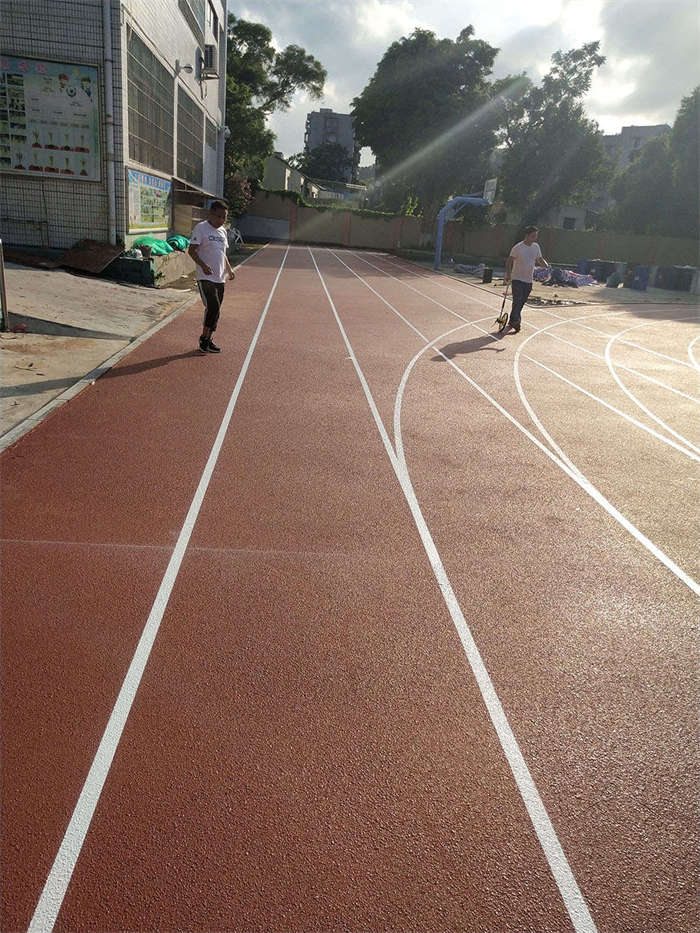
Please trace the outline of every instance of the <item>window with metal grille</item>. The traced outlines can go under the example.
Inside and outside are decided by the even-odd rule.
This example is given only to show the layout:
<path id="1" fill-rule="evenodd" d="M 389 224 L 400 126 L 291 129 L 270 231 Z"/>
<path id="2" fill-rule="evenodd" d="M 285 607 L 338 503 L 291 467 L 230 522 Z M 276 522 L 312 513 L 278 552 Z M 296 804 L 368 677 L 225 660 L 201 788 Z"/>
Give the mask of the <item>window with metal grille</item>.
<path id="1" fill-rule="evenodd" d="M 200 45 L 204 44 L 204 32 L 206 20 L 206 9 L 205 0 L 178 0 L 179 8 L 182 14 Z"/>
<path id="2" fill-rule="evenodd" d="M 214 122 L 207 118 L 205 128 L 205 141 L 207 146 L 213 149 L 217 149 L 217 130 L 216 125 Z"/>
<path id="3" fill-rule="evenodd" d="M 177 176 L 201 188 L 203 180 L 203 164 L 204 116 L 202 111 L 180 86 L 178 90 L 178 131 L 177 154 Z"/>
<path id="4" fill-rule="evenodd" d="M 133 31 L 129 31 L 127 52 L 129 139 L 129 156 L 131 160 L 168 174 L 173 173 L 174 113 L 173 99 L 174 91 L 174 80 L 167 70 Z"/>

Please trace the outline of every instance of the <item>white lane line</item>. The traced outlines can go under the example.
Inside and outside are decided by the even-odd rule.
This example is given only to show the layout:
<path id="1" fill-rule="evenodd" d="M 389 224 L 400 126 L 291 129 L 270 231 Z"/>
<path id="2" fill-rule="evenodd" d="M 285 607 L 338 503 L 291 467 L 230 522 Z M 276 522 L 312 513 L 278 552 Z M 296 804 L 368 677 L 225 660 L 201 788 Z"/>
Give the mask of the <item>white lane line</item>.
<path id="1" fill-rule="evenodd" d="M 29 933 L 50 933 L 53 929 L 121 737 L 138 689 L 212 475 L 247 371 L 289 251 L 288 246 L 248 350 L 213 446 L 135 652 L 85 781 L 68 826 L 28 928 Z"/>
<path id="2" fill-rule="evenodd" d="M 428 279 L 435 285 L 461 297 L 465 297 L 464 286 L 479 291 L 486 291 L 473 283 L 465 281 L 462 289 L 456 289 L 445 284 L 438 280 L 436 276 L 453 278 L 445 273 L 425 273 L 415 267 L 406 265 L 398 261 L 389 262 L 385 255 L 386 260 L 389 264 L 411 273 L 416 277 Z M 603 317 L 630 313 L 630 304 L 624 309 L 614 311 L 608 305 L 608 311 L 602 315 L 591 311 L 590 315 L 575 319 L 577 326 L 591 331 L 600 337 L 611 337 L 610 333 L 587 325 L 582 322 L 589 317 Z M 621 341 L 627 345 L 686 367 L 693 368 L 692 364 L 630 341 Z M 551 316 L 563 321 L 569 320 L 546 308 L 530 305 L 528 309 Z M 652 313 L 646 305 L 634 305 L 634 313 Z M 495 300 L 502 300 L 500 295 L 488 293 Z M 469 300 L 485 302 L 470 295 Z M 592 310 L 601 306 L 588 305 Z M 356 258 L 363 259 L 361 255 L 353 253 Z"/>
<path id="3" fill-rule="evenodd" d="M 658 560 L 695 594 L 700 596 L 700 585 L 623 515 L 560 450 L 544 429 L 528 402 L 517 379 L 516 383 L 521 400 L 543 435 L 552 446 L 552 450 L 548 447 L 512 416 L 484 390 L 451 360 L 445 357 L 456 372 L 471 385 L 568 475 L 613 518 Z M 329 251 L 388 307 L 421 336 L 419 331 L 409 322 L 384 298 L 356 272 L 334 253 Z M 537 335 L 537 333 L 527 338 L 520 346 L 516 356 L 527 342 Z M 547 326 L 554 327 L 565 325 L 568 321 L 559 321 Z M 442 307 L 439 302 L 429 296 L 423 296 L 430 301 Z M 673 444 L 669 440 L 658 435 L 666 444 Z M 449 312 L 460 318 L 460 315 L 445 308 Z M 473 325 L 484 332 L 478 325 Z M 383 273 L 392 278 L 389 273 Z"/>
<path id="4" fill-rule="evenodd" d="M 616 371 L 617 367 L 612 360 L 611 353 L 613 344 L 620 339 L 623 334 L 641 327 L 647 327 L 660 322 L 654 321 L 634 325 L 622 331 L 617 335 L 611 337 L 605 348 L 605 360 L 611 375 L 619 387 L 631 400 L 634 404 L 669 433 L 700 455 L 700 449 L 675 430 L 645 406 L 624 384 Z"/>
<path id="5" fill-rule="evenodd" d="M 687 352 L 692 365 L 700 373 L 700 363 L 695 357 L 693 348 L 696 343 L 700 340 L 700 336 L 696 336 L 691 342 L 688 346 Z"/>
<path id="6" fill-rule="evenodd" d="M 689 395 L 657 379 L 626 365 L 617 363 L 616 367 L 632 374 L 642 379 L 695 404 L 700 406 L 700 399 Z M 523 324 L 530 329 L 559 342 L 569 346 L 600 361 L 605 363 L 605 354 L 599 354 L 570 340 L 553 333 L 547 329 L 540 328 L 524 319 Z M 561 319 L 561 323 L 578 323 L 577 319 Z M 586 320 L 591 318 L 587 315 Z"/>
<path id="7" fill-rule="evenodd" d="M 409 507 L 437 582 L 480 690 L 489 715 L 542 848 L 576 933 L 596 933 L 596 927 L 523 756 L 472 634 L 465 619 L 417 500 L 403 456 L 395 452 L 380 416 L 370 389 L 342 323 L 313 253 L 309 250 L 344 342 L 364 392 L 369 407 L 388 456 Z M 409 366 L 428 348 L 436 348 L 435 341 L 430 341 L 417 355 Z M 441 354 L 448 363 L 453 361 Z M 452 331 L 436 339 L 441 340 Z"/>
<path id="8" fill-rule="evenodd" d="M 700 462 L 700 451 L 691 444 L 687 445 L 698 453 L 693 453 L 685 447 L 673 441 L 594 394 L 537 360 L 523 353 L 524 358 L 554 376 L 567 385 L 616 414 L 620 417 L 691 459 Z M 537 425 L 542 434 L 548 438 L 548 443 L 564 458 L 563 453 L 551 439 L 541 426 L 539 420 L 534 417 L 530 407 L 526 405 L 531 416 Z M 522 398 L 520 381 L 518 377 L 516 381 L 516 386 Z M 536 337 L 543 332 L 539 331 L 529 336 Z M 560 326 L 557 322 L 555 324 L 549 326 Z"/>
<path id="9" fill-rule="evenodd" d="M 585 327 L 599 336 L 610 337 L 609 333 L 601 331 L 584 324 L 583 321 L 601 317 L 607 317 L 613 314 L 619 314 L 628 313 L 624 311 L 612 312 L 607 311 L 600 314 L 590 313 L 580 318 L 565 318 L 545 309 L 535 306 L 530 306 L 530 310 L 550 315 L 563 323 L 572 323 L 580 327 Z M 523 325 L 537 332 L 571 347 L 602 362 L 606 361 L 604 354 L 599 354 L 559 335 L 551 333 L 548 328 L 540 328 L 525 319 Z M 616 367 L 631 373 L 642 379 L 660 387 L 700 406 L 700 399 L 689 395 L 657 379 L 626 365 L 617 363 Z M 620 340 L 620 342 L 638 349 L 644 349 L 648 352 L 661 356 L 665 359 L 687 366 L 684 362 L 649 349 L 635 343 Z M 406 287 L 412 288 L 382 268 L 367 261 L 364 255 L 352 253 L 354 257 L 366 263 L 379 271 L 383 274 L 395 279 Z M 465 293 L 441 284 L 435 283 L 453 293 L 465 298 Z M 472 295 L 469 299 L 480 303 L 488 307 L 492 307 L 489 303 Z M 477 289 L 473 283 L 466 282 L 465 284 Z M 656 322 L 644 322 L 636 327 Z M 429 278 L 429 276 L 417 275 L 418 278 Z M 489 295 L 489 297 L 498 298 L 498 295 Z M 402 266 L 398 268 L 406 268 Z"/>
<path id="10" fill-rule="evenodd" d="M 542 368 L 562 381 L 658 440 L 685 456 L 698 460 L 697 456 L 659 432 L 641 422 L 565 377 L 534 358 L 525 354 L 525 359 Z M 363 259 L 369 265 L 377 269 L 383 276 L 393 279 L 450 314 L 462 320 L 467 321 L 462 315 L 444 305 L 436 299 L 428 295 Z M 564 454 L 547 433 L 527 402 L 518 378 L 516 378 L 516 387 L 524 405 L 543 436 L 560 457 L 565 458 Z M 543 328 L 537 328 L 533 325 L 528 325 L 536 331 L 528 337 L 524 344 L 534 337 L 543 334 L 548 336 L 551 329 L 577 321 L 577 318 L 561 319 Z M 501 342 L 495 335 L 478 326 L 478 322 L 472 322 L 476 328 L 496 342 Z M 362 280 L 381 300 L 386 301 L 363 278 Z M 473 298 L 479 303 L 491 308 L 488 303 L 478 298 Z M 403 316 L 398 315 L 426 340 Z M 399 313 L 389 303 L 385 302 L 394 312 Z M 601 316 L 608 317 L 607 312 L 603 312 Z M 584 319 L 589 320 L 591 315 L 586 315 Z M 361 278 L 357 272 L 353 273 Z M 599 358 L 604 362 L 604 357 Z"/>

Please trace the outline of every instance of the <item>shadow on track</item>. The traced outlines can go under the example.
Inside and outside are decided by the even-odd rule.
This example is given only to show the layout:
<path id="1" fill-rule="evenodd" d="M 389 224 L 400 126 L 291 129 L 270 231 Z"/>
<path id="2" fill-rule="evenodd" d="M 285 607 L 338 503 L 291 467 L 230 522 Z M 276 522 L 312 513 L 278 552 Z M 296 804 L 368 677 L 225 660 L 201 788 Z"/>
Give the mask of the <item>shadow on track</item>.
<path id="1" fill-rule="evenodd" d="M 172 362 L 193 357 L 204 358 L 206 354 L 202 354 L 197 348 L 183 353 L 145 361 L 130 365 L 119 366 L 109 369 L 101 378 L 106 379 L 114 378 L 126 375 L 132 375 L 165 365 Z"/>
<path id="2" fill-rule="evenodd" d="M 482 350 L 490 350 L 494 352 L 503 352 L 507 347 L 499 345 L 500 341 L 495 341 L 493 336 L 489 335 L 484 335 L 467 340 L 448 344 L 440 348 L 440 352 L 445 356 L 435 356 L 431 358 L 431 361 L 438 362 L 445 362 L 444 357 L 452 359 L 456 356 L 470 353 Z"/>

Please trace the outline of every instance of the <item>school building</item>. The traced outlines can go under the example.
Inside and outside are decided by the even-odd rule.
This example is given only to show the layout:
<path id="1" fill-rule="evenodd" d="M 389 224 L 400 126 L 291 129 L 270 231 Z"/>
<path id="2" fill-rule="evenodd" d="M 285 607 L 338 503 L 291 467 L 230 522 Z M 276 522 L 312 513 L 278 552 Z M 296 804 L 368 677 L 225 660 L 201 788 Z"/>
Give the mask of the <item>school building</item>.
<path id="1" fill-rule="evenodd" d="M 223 193 L 225 126 L 226 35 L 225 0 L 39 0 L 0 0 L 0 237 L 9 245 L 67 249 L 83 238 L 126 245 L 146 231 L 162 236 L 173 230 L 187 233 L 211 198 Z"/>

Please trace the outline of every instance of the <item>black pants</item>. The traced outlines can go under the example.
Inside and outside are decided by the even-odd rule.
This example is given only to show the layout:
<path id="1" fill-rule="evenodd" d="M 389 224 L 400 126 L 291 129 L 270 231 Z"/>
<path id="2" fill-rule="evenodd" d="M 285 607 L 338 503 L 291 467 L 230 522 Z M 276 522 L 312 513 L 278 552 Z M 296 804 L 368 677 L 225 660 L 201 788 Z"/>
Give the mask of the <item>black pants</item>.
<path id="1" fill-rule="evenodd" d="M 521 323 L 521 311 L 532 289 L 532 283 L 528 283 L 523 281 L 512 279 L 512 306 L 509 321 L 512 325 Z"/>
<path id="2" fill-rule="evenodd" d="M 204 327 L 209 328 L 212 332 L 216 329 L 220 314 L 220 309 L 224 294 L 224 283 L 213 282 L 205 279 L 198 280 L 200 294 L 204 303 L 205 309 Z"/>

